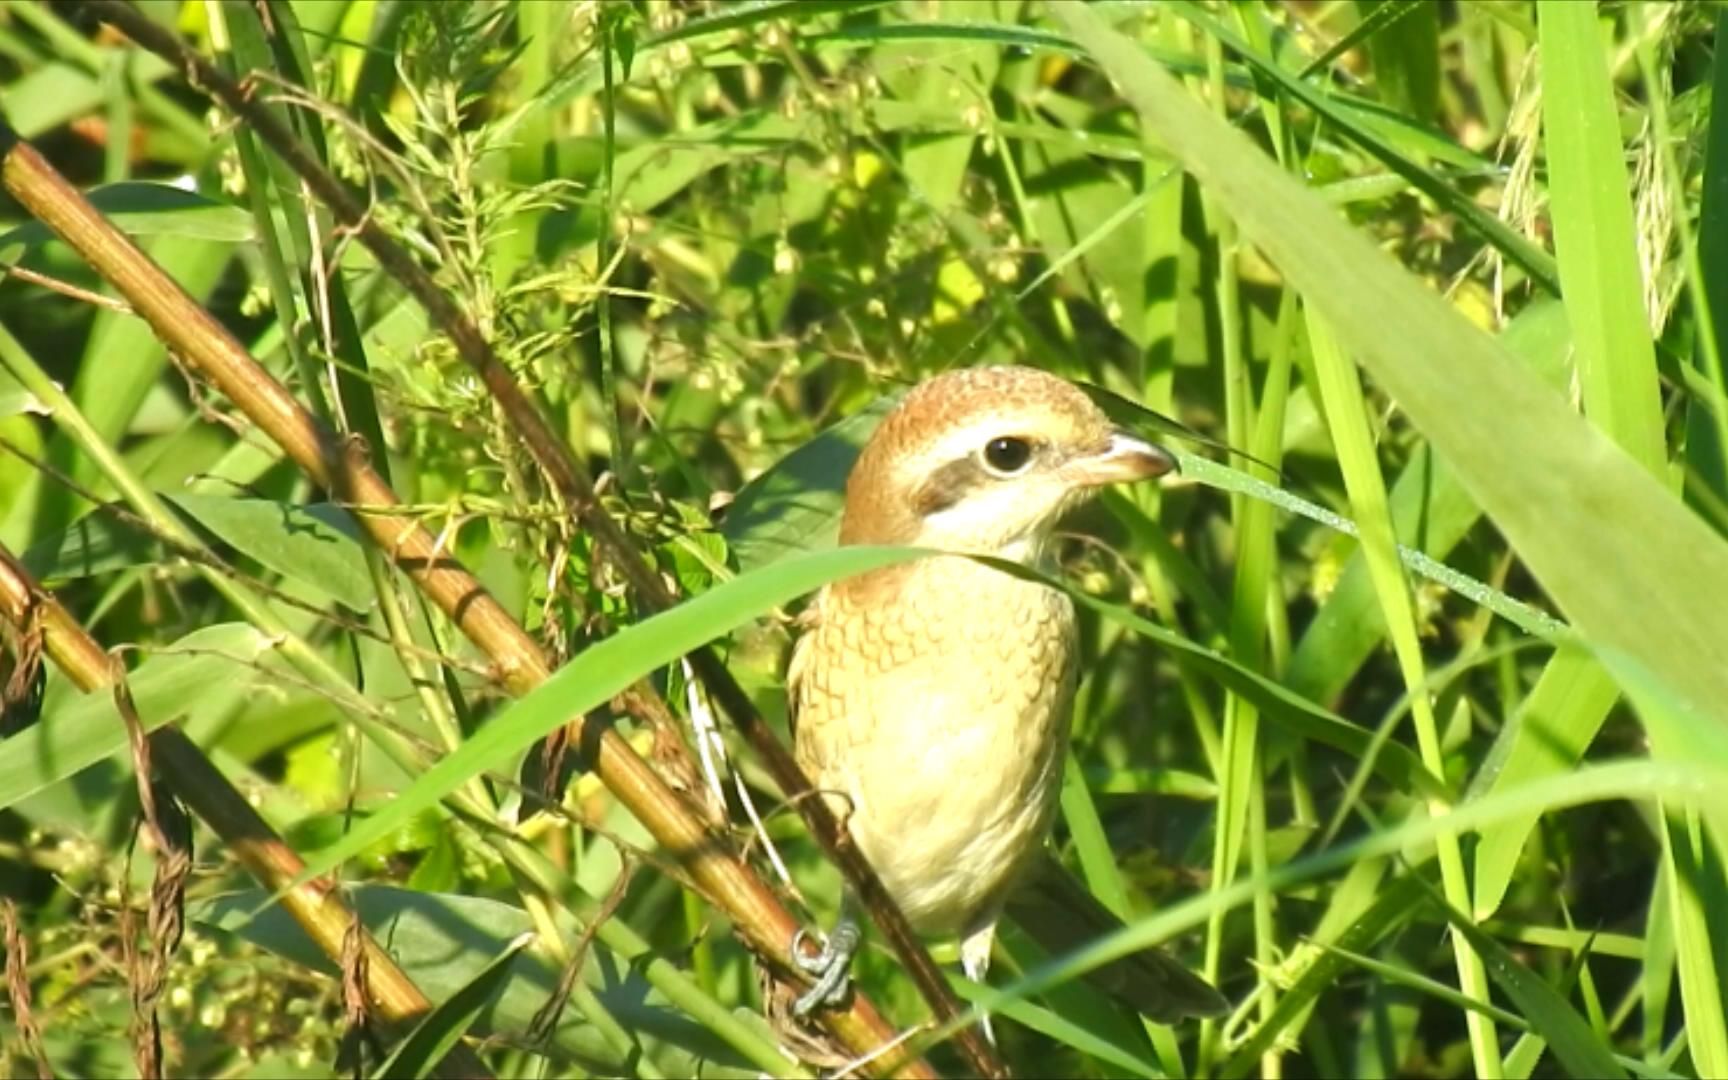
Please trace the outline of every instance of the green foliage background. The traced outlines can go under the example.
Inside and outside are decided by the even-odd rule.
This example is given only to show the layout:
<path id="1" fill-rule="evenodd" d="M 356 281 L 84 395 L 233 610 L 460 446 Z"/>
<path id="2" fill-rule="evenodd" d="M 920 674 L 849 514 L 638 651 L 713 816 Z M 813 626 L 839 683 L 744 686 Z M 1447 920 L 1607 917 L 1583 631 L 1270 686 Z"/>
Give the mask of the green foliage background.
<path id="1" fill-rule="evenodd" d="M 562 660 L 615 642 L 557 684 L 563 705 L 649 675 L 682 716 L 692 704 L 677 651 L 721 634 L 734 672 L 777 720 L 791 597 L 840 567 L 799 558 L 831 543 L 844 469 L 890 394 L 954 365 L 1023 362 L 1096 384 L 1188 425 L 1183 484 L 1109 496 L 1073 520 L 1062 576 L 1082 600 L 1086 665 L 1056 847 L 1131 930 L 1055 965 L 1010 931 L 996 960 L 1001 1051 L 1020 1075 L 1728 1075 L 1728 903 L 1721 848 L 1728 756 L 1728 405 L 1719 340 L 1728 319 L 1728 137 L 1711 114 L 1719 9 L 1703 2 L 972 3 L 296 2 L 138 5 L 255 82 L 455 296 L 597 474 L 608 504 L 684 595 L 722 590 L 677 623 L 652 623 L 541 481 L 496 407 L 415 304 L 302 196 L 294 177 L 159 61 L 52 4 L 0 3 L 0 109 L 304 400 L 330 414 L 333 380 L 369 387 L 377 414 L 338 417 L 388 467 L 395 490 Z M 186 730 L 311 862 L 341 862 L 361 909 L 433 1000 L 483 998 L 432 1034 L 469 1030 L 499 1075 L 739 1075 L 801 1068 L 776 1054 L 750 963 L 716 913 L 661 872 L 647 836 L 589 775 L 522 830 L 576 885 L 547 898 L 375 741 L 383 728 L 514 811 L 529 740 L 557 721 L 511 711 L 474 651 L 417 600 L 391 622 L 349 519 L 127 314 L 16 277 L 0 284 L 0 535 L 107 646 L 124 648 L 143 716 Z M 119 910 L 149 888 L 129 759 L 113 708 L 49 677 L 39 723 L 0 742 L 0 893 L 19 903 L 48 1060 L 65 1075 L 124 1075 L 130 1068 Z M 343 1034 L 339 980 L 206 832 L 200 834 L 188 932 L 162 1003 L 172 1073 L 329 1075 Z M 1155 1028 L 1069 978 L 1076 964 L 1158 940 L 1203 969 L 1239 1007 L 1225 1022 Z M 160 493 L 281 625 L 256 627 L 173 547 L 101 507 L 135 486 Z M 817 923 L 833 918 L 837 884 L 740 740 L 723 736 Z M 94 273 L 8 204 L 0 257 L 30 273 L 101 294 Z M 860 983 L 905 1026 L 924 1008 L 885 952 L 866 951 Z M 281 663 L 283 634 L 321 656 L 357 695 L 313 684 Z M 535 1021 L 573 950 L 588 987 L 548 1030 Z M 491 721 L 510 726 L 514 758 L 475 763 L 458 748 Z M 583 936 L 603 901 L 636 945 Z M 3 1028 L 8 1070 L 30 1070 L 27 1046 Z M 645 749 L 653 732 L 621 706 L 617 724 Z M 362 1070 L 417 1071 L 374 1055 Z M 695 990 L 674 1004 L 668 970 Z"/>

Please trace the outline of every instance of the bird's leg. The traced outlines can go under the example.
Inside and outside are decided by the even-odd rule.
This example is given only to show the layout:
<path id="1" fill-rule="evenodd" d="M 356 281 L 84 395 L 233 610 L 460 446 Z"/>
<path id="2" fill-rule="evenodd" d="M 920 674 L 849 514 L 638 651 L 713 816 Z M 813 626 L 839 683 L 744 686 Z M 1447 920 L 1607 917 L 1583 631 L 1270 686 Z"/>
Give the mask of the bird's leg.
<path id="1" fill-rule="evenodd" d="M 992 918 L 968 932 L 961 942 L 960 951 L 963 970 L 969 979 L 978 983 L 983 983 L 990 963 L 996 923 Z M 980 1025 L 988 1041 L 994 1046 L 995 1040 L 989 1014 L 981 1016 Z"/>
<path id="2" fill-rule="evenodd" d="M 849 966 L 861 942 L 861 929 L 856 917 L 856 903 L 849 889 L 843 895 L 840 913 L 832 930 L 825 938 L 820 952 L 814 956 L 807 956 L 803 948 L 808 932 L 802 928 L 795 934 L 791 944 L 790 958 L 793 965 L 815 977 L 813 985 L 793 1002 L 794 1015 L 804 1017 L 824 1006 L 839 1006 L 849 990 Z"/>

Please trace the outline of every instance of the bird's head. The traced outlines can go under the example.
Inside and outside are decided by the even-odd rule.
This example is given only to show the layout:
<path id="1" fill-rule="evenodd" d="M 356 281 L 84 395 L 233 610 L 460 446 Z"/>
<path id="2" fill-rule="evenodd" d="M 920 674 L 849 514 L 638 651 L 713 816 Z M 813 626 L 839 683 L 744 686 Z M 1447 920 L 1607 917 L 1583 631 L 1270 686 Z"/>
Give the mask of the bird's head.
<path id="1" fill-rule="evenodd" d="M 1060 516 L 1102 485 L 1156 477 L 1174 470 L 1176 461 L 1167 451 L 1117 429 L 1091 400 L 1070 382 L 1038 370 L 1013 365 L 955 370 L 920 383 L 883 420 L 863 450 L 848 478 L 841 536 L 843 544 L 908 544 L 991 555 L 1028 563 L 1036 561 Z"/>

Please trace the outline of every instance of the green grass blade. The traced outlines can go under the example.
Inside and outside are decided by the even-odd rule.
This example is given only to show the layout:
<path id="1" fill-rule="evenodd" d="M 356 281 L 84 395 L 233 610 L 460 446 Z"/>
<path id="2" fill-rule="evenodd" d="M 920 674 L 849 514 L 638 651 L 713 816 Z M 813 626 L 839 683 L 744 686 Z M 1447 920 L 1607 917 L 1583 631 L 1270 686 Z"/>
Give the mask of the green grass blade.
<path id="1" fill-rule="evenodd" d="M 1666 458 L 1654 352 L 1647 327 L 1631 205 L 1615 106 L 1594 12 L 1588 5 L 1543 5 L 1538 8 L 1544 60 L 1543 104 L 1556 246 L 1586 414 L 1656 476 L 1663 476 Z M 1507 753 L 1496 759 L 1488 791 L 1568 768 L 1581 757 L 1618 696 L 1612 682 L 1588 655 L 1569 649 L 1556 656 L 1515 718 Z M 1475 913 L 1482 918 L 1496 910 L 1511 880 L 1533 820 L 1513 820 L 1486 836 L 1476 852 Z"/>
<path id="2" fill-rule="evenodd" d="M 434 1002 L 459 994 L 518 936 L 536 931 L 535 921 L 521 907 L 487 898 L 424 892 L 378 884 L 352 886 L 348 893 L 363 924 L 388 945 L 395 959 Z M 780 1052 L 752 1030 L 753 1053 L 747 1059 L 711 1032 L 681 1016 L 645 983 L 642 967 L 666 961 L 631 952 L 611 955 L 603 944 L 593 944 L 583 979 L 618 1021 L 656 1051 L 657 1058 L 685 1075 L 698 1075 L 703 1068 L 740 1069 L 751 1066 L 770 1076 L 798 1075 Z M 188 920 L 236 936 L 306 968 L 334 977 L 340 974 L 280 906 L 259 907 L 269 899 L 261 890 L 246 890 L 188 904 Z M 511 973 L 478 1017 L 476 1031 L 512 1043 L 527 1043 L 535 1017 L 559 985 L 560 970 L 543 947 L 515 952 L 505 967 Z M 629 1056 L 572 1007 L 544 1037 L 546 1050 L 592 1064 L 607 1075 L 629 1073 Z M 558 915 L 558 929 L 569 942 L 577 941 L 583 929 L 572 920 Z"/>
<path id="3" fill-rule="evenodd" d="M 1562 648 L 1550 661 L 1504 731 L 1505 750 L 1491 755 L 1474 785 L 1485 795 L 1569 769 L 1578 762 L 1619 696 L 1616 685 L 1588 653 L 1574 648 Z M 1485 920 L 1497 910 L 1512 879 L 1535 818 L 1512 819 L 1485 833 L 1474 852 L 1474 916 Z"/>
<path id="4" fill-rule="evenodd" d="M 1440 66 L 1440 16 L 1438 7 L 1430 3 L 1402 4 L 1397 0 L 1358 0 L 1358 8 L 1370 17 L 1389 9 L 1400 13 L 1384 24 L 1381 31 L 1367 38 L 1368 55 L 1381 100 L 1421 122 L 1433 122 L 1439 102 Z"/>
<path id="5" fill-rule="evenodd" d="M 1057 1013 L 1023 1000 L 1005 1003 L 999 1011 L 1004 1016 L 1113 1066 L 1127 1075 L 1150 1078 L 1160 1078 L 1169 1075 L 1153 1062 L 1103 1038 Z M 953 978 L 949 983 L 962 1000 L 975 1001 L 982 999 L 986 992 L 976 983 L 964 978 Z"/>
<path id="6" fill-rule="evenodd" d="M 673 29 L 647 38 L 639 48 L 644 49 L 755 26 L 768 21 L 782 19 L 805 20 L 829 13 L 850 13 L 881 6 L 888 0 L 748 0 L 687 21 Z"/>
<path id="7" fill-rule="evenodd" d="M 1669 891 L 1670 911 L 1676 947 L 1676 958 L 1690 1054 L 1699 1076 L 1728 1075 L 1728 1011 L 1724 1007 L 1721 955 L 1726 892 L 1720 859 L 1716 858 L 1716 848 L 1705 839 L 1705 824 L 1697 813 L 1669 809 L 1663 816 L 1662 843 L 1664 861 L 1673 868 L 1673 886 Z"/>
<path id="8" fill-rule="evenodd" d="M 1278 1041 L 1298 1034 L 1321 994 L 1335 987 L 1347 964 L 1341 954 L 1321 947 L 1328 944 L 1359 952 L 1370 948 L 1403 925 L 1417 913 L 1424 890 L 1416 880 L 1417 870 L 1381 885 L 1384 865 L 1365 861 L 1352 870 L 1350 879 L 1376 887 L 1378 892 L 1344 919 L 1323 921 L 1313 934 L 1313 941 L 1297 947 L 1284 966 L 1301 970 L 1280 996 L 1272 1015 L 1263 1019 L 1220 1066 L 1218 1075 L 1229 1080 L 1238 1080 L 1253 1073 L 1263 1054 Z"/>
<path id="9" fill-rule="evenodd" d="M 301 881 L 329 872 L 483 772 L 500 765 L 564 723 L 606 701 L 633 682 L 775 607 L 812 591 L 831 580 L 918 557 L 917 549 L 848 547 L 796 557 L 735 579 L 589 647 L 528 695 L 485 723 L 479 731 L 335 844 L 308 859 Z"/>
<path id="10" fill-rule="evenodd" d="M 1366 860 L 1420 849 L 1445 832 L 1464 833 L 1516 814 L 1557 809 L 1613 799 L 1660 797 L 1716 811 L 1728 809 L 1728 769 L 1704 763 L 1627 762 L 1584 768 L 1569 776 L 1548 779 L 1463 806 L 1443 817 L 1418 817 L 1338 846 L 1239 880 L 1221 892 L 1205 893 L 1166 908 L 1052 962 L 981 998 L 994 1012 L 1002 1001 L 1031 994 L 1077 977 L 1109 961 L 1158 944 L 1202 925 L 1217 908 L 1232 909 L 1250 901 L 1258 888 L 1281 892 Z M 946 1027 L 970 1023 L 975 1017 L 961 1016 Z M 947 1028 L 932 1036 L 942 1038 Z"/>
<path id="11" fill-rule="evenodd" d="M 1655 357 L 1643 302 L 1644 291 L 1636 247 L 1633 214 L 1613 94 L 1594 4 L 1537 4 L 1543 67 L 1543 116 L 1551 204 L 1559 273 L 1573 335 L 1585 412 L 1651 474 L 1661 476 L 1667 460 Z"/>
<path id="12" fill-rule="evenodd" d="M 1195 103 L 1132 42 L 1107 28 L 1084 6 L 1053 8 L 1114 76 L 1150 130 L 1228 207 L 1244 231 L 1326 319 L 1347 351 L 1365 365 L 1444 457 L 1586 638 L 1636 657 L 1680 699 L 1697 704 L 1728 701 L 1728 668 L 1720 663 L 1718 643 L 1728 639 L 1728 546 L 1651 479 L 1647 471 L 1575 415 L 1564 400 L 1338 217 L 1336 211 L 1284 174 L 1245 138 Z"/>
<path id="13" fill-rule="evenodd" d="M 1565 625 L 1551 616 L 1488 585 L 1440 562 L 1421 551 L 1400 545 L 1397 549 L 1398 559 L 1411 570 L 1496 613 L 1518 628 L 1535 635 L 1550 636 L 1564 632 Z M 1358 526 L 1349 519 L 1252 475 L 1173 446 L 1170 451 L 1178 458 L 1182 474 L 1189 479 L 1226 491 L 1238 492 L 1264 500 L 1290 512 L 1321 523 L 1345 535 L 1358 536 Z"/>
<path id="14" fill-rule="evenodd" d="M 1408 157 L 1371 124 L 1364 123 L 1360 112 L 1343 108 L 1333 97 L 1287 71 L 1276 61 L 1259 53 L 1203 9 L 1184 0 L 1172 0 L 1171 9 L 1235 51 L 1257 73 L 1275 82 L 1279 88 L 1321 115 L 1363 149 L 1418 189 L 1457 215 L 1550 292 L 1559 290 L 1553 260 L 1426 166 Z"/>
<path id="15" fill-rule="evenodd" d="M 1518 1007 L 1535 1031 L 1543 1037 L 1570 1075 L 1581 1078 L 1619 1078 L 1627 1075 L 1608 1047 L 1599 1039 L 1586 1020 L 1556 991 L 1517 960 L 1510 951 L 1478 928 L 1468 916 L 1436 896 L 1455 932 L 1461 934 L 1486 961 L 1488 972 Z"/>
<path id="16" fill-rule="evenodd" d="M 1363 550 L 1406 689 L 1421 757 L 1428 771 L 1444 777 L 1446 770 L 1433 703 L 1426 689 L 1425 663 L 1418 635 L 1414 605 L 1396 550 L 1396 542 L 1357 368 L 1338 350 L 1329 326 L 1310 309 L 1309 328 L 1322 403 L 1346 486 L 1361 532 Z M 1469 888 L 1457 835 L 1442 832 L 1437 844 L 1443 889 L 1449 903 L 1460 906 L 1469 903 Z M 1493 1077 L 1504 1071 L 1495 1030 L 1490 1018 L 1474 1010 L 1466 1016 L 1477 1075 Z M 1485 1002 L 1489 996 L 1481 961 L 1464 938 L 1454 938 L 1460 988 L 1466 995 Z M 1445 803 L 1431 800 L 1429 813 L 1445 814 Z"/>
<path id="17" fill-rule="evenodd" d="M 1709 327 L 1715 338 L 1714 347 L 1703 341 L 1695 351 L 1695 361 L 1719 395 L 1728 395 L 1728 373 L 1722 369 L 1728 354 L 1728 291 L 1721 286 L 1728 278 L 1728 109 L 1711 109 L 1696 237 L 1697 271 L 1703 282 L 1702 296 L 1695 290 L 1692 302 L 1708 305 Z M 1728 417 L 1696 397 L 1687 403 L 1687 463 L 1719 498 L 1728 499 Z M 1714 39 L 1716 56 L 1728 56 L 1728 9 L 1717 8 Z M 1714 64 L 1712 71 L 1712 102 L 1728 101 L 1728 64 Z"/>
<path id="18" fill-rule="evenodd" d="M 1360 757 L 1376 744 L 1375 734 L 1295 694 L 1281 684 L 1175 632 L 1147 620 L 1123 606 L 1104 601 L 1017 566 L 1003 568 L 1068 591 L 1077 606 L 1089 608 L 1166 648 L 1173 661 L 1209 678 L 1227 690 L 1250 700 L 1263 718 L 1272 721 L 1297 737 L 1313 740 Z M 1394 784 L 1414 789 L 1428 797 L 1445 797 L 1446 785 L 1403 745 L 1390 744 L 1383 747 L 1373 761 L 1375 771 Z"/>
<path id="19" fill-rule="evenodd" d="M 1369 4 L 1360 4 L 1360 20 L 1351 29 L 1329 45 L 1321 55 L 1313 59 L 1298 73 L 1298 77 L 1305 79 L 1329 67 L 1343 55 L 1411 14 L 1414 9 L 1423 5 L 1424 0 L 1383 0 Z"/>
<path id="20" fill-rule="evenodd" d="M 90 694 L 73 697 L 57 708 L 52 698 L 41 721 L 0 742 L 0 808 L 6 808 L 128 746 L 127 729 L 109 694 Z M 264 660 L 270 654 L 270 642 L 248 625 L 233 623 L 208 627 L 185 636 L 141 664 L 127 679 L 141 723 L 147 731 L 184 718 L 205 692 L 230 685 L 240 666 Z"/>
<path id="21" fill-rule="evenodd" d="M 1386 634 L 1363 552 L 1354 550 L 1334 587 L 1298 641 L 1285 677 L 1288 685 L 1316 701 L 1333 702 Z M 1449 466 L 1425 447 L 1418 449 L 1390 492 L 1390 507 L 1401 546 L 1442 561 L 1478 522 L 1482 512 Z M 1529 305 L 1501 332 L 1500 342 L 1558 389 L 1569 379 L 1570 338 L 1562 304 L 1545 298 Z M 1405 564 L 1422 573 L 1409 557 Z"/>
<path id="22" fill-rule="evenodd" d="M 442 1000 L 432 1012 L 425 1016 L 373 1075 L 379 1078 L 411 1077 L 415 1080 L 422 1080 L 475 1023 L 492 998 L 512 976 L 512 961 L 521 950 L 533 941 L 533 935 L 524 933 L 509 942 L 497 956 L 457 990 Z"/>

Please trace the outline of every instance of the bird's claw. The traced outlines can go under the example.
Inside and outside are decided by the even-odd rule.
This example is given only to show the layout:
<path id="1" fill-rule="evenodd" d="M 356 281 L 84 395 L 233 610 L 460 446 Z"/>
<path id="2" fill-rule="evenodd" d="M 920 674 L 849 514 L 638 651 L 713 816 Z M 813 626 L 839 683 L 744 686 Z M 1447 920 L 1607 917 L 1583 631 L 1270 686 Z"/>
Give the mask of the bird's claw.
<path id="1" fill-rule="evenodd" d="M 859 945 L 861 936 L 858 926 L 849 919 L 842 919 L 825 939 L 819 953 L 814 956 L 806 955 L 803 946 L 810 933 L 802 928 L 794 935 L 790 950 L 792 964 L 815 977 L 813 985 L 793 1002 L 794 1015 L 805 1017 L 822 1007 L 841 1005 L 849 989 L 849 965 Z"/>

